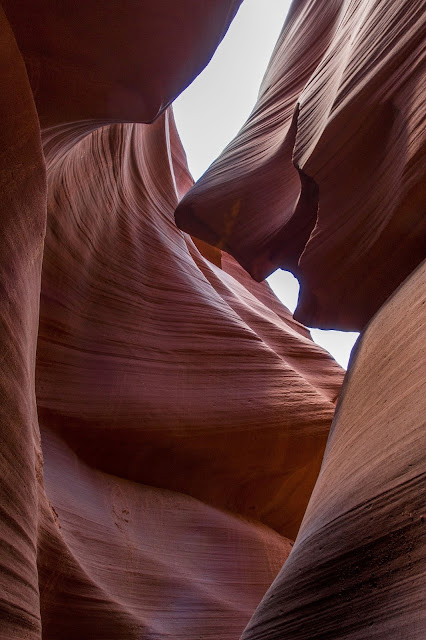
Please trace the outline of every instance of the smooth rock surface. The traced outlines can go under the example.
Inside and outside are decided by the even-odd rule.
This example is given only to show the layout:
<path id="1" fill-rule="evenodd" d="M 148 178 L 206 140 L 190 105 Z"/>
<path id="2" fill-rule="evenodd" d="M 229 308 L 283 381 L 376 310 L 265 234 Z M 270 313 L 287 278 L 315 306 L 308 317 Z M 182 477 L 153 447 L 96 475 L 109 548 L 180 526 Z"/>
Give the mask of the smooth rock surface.
<path id="1" fill-rule="evenodd" d="M 93 132 L 70 146 L 71 131 L 50 130 L 44 135 L 49 181 L 48 228 L 43 267 L 37 370 L 38 412 L 43 425 L 56 430 L 86 462 L 106 472 L 138 482 L 183 492 L 216 506 L 259 520 L 294 539 L 318 471 L 343 373 L 330 356 L 312 341 L 307 330 L 292 319 L 290 312 L 280 304 L 266 283 L 256 284 L 231 258 L 224 256 L 221 269 L 204 258 L 187 235 L 177 229 L 172 216 L 179 194 L 188 184 L 190 174 L 183 172 L 182 151 L 170 111 L 151 125 L 112 125 Z"/>
<path id="2" fill-rule="evenodd" d="M 259 281 L 279 267 L 292 271 L 301 282 L 301 291 L 295 317 L 308 326 L 329 329 L 361 330 L 386 299 L 426 256 L 424 105 L 422 94 L 425 85 L 424 4 L 421 0 L 402 0 L 397 3 L 366 0 L 301 0 L 293 3 L 262 84 L 257 105 L 237 136 L 190 191 L 175 212 L 180 228 L 232 254 Z"/>
<path id="3" fill-rule="evenodd" d="M 202 237 L 197 241 L 176 227 L 173 212 L 193 184 L 168 103 L 206 64 L 240 2 L 84 3 L 6 0 L 0 14 L 0 287 L 0 550 L 0 640 L 167 640 L 259 639 L 422 640 L 425 632 L 424 493 L 424 266 L 413 273 L 370 322 L 351 362 L 321 469 L 320 465 L 344 372 L 280 303 L 266 283 L 255 283 L 225 248 L 258 277 L 283 261 L 303 278 L 299 315 L 323 326 L 361 327 L 419 260 L 421 195 L 420 2 L 295 2 L 263 85 L 260 101 L 246 128 L 180 207 L 177 216 Z M 284 567 L 249 623 L 249 618 L 284 562 Z M 214 226 L 208 216 L 217 207 Z"/>
<path id="4" fill-rule="evenodd" d="M 233 259 L 216 251 L 213 263 L 203 257 L 189 236 L 177 229 L 172 216 L 179 197 L 192 183 L 170 109 L 153 124 L 116 124 L 89 132 L 86 125 L 49 128 L 43 134 L 48 174 L 48 228 L 44 252 L 36 374 L 37 400 L 45 465 L 46 490 L 55 517 L 42 526 L 39 560 L 43 638 L 133 638 L 238 638 L 260 600 L 289 553 L 317 475 L 344 372 L 326 352 L 312 342 L 308 332 L 275 297 L 266 283 L 256 284 Z"/>
<path id="5" fill-rule="evenodd" d="M 6 3 L 8 14 L 23 20 L 25 29 L 14 22 L 31 77 L 32 87 L 8 21 L 1 12 L 0 67 L 3 90 L 0 101 L 1 255 L 1 347 L 0 640 L 133 639 L 238 638 L 265 591 L 287 557 L 317 475 L 343 373 L 330 356 L 311 341 L 308 331 L 281 305 L 267 285 L 254 283 L 233 259 L 177 230 L 172 214 L 192 182 L 170 109 L 153 124 L 116 124 L 100 127 L 101 122 L 128 117 L 112 79 L 107 92 L 118 97 L 113 110 L 91 93 L 91 85 L 73 84 L 64 68 L 60 93 L 50 63 L 43 67 L 39 86 L 35 83 L 33 43 L 25 41 L 26 28 L 61 60 L 55 47 L 68 45 L 49 24 L 39 33 L 22 3 Z M 150 95 L 161 110 L 183 80 L 170 71 L 170 83 Z M 43 151 L 38 118 L 42 121 Z"/>
<path id="6" fill-rule="evenodd" d="M 86 465 L 66 444 L 49 430 L 42 427 L 42 442 L 45 459 L 44 476 L 52 509 L 44 511 L 38 551 L 38 563 L 43 640 L 71 640 L 77 637 L 86 640 L 158 638 L 195 639 L 237 639 L 269 584 L 275 577 L 291 548 L 290 542 L 272 530 L 217 510 L 186 495 L 142 485 L 105 473 Z"/>
<path id="7" fill-rule="evenodd" d="M 426 485 L 425 462 L 426 438 L 425 426 L 426 406 L 426 263 L 422 264 L 403 284 L 375 316 L 361 337 L 352 358 L 336 411 L 322 468 L 292 552 L 283 569 L 265 596 L 241 640 L 347 640 L 424 639 L 426 631 L 426 578 L 425 495 Z"/>
<path id="8" fill-rule="evenodd" d="M 26 62 L 42 125 L 47 126 L 90 119 L 105 122 L 150 122 L 160 115 L 177 96 L 206 66 L 243 0 L 216 0 L 212 2 L 204 0 L 140 0 L 136 3 L 132 0 L 86 0 L 82 2 L 75 0 L 2 0 L 2 4 L 14 31 L 18 44 Z"/>

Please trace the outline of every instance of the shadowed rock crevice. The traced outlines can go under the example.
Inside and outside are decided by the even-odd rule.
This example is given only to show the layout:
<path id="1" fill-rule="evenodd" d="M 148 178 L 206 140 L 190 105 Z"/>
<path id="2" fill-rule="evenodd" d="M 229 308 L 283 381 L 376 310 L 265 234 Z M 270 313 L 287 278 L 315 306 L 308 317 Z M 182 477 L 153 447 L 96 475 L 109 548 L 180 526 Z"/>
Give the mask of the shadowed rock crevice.
<path id="1" fill-rule="evenodd" d="M 298 267 L 300 258 L 317 221 L 319 205 L 319 187 L 315 180 L 304 172 L 294 161 L 294 167 L 298 171 L 300 182 L 300 192 L 295 205 L 294 210 L 290 217 L 284 213 L 284 218 L 288 218 L 273 238 L 268 241 L 268 246 L 265 254 L 258 257 L 247 269 L 255 280 L 262 281 L 275 270 L 277 265 L 282 269 L 290 271 L 298 278 Z M 285 147 L 290 146 L 292 156 L 297 135 L 297 126 L 300 108 L 297 104 L 287 135 Z"/>
<path id="2" fill-rule="evenodd" d="M 237 202 L 239 210 L 224 248 L 258 281 L 282 265 L 297 275 L 302 287 L 296 317 L 309 326 L 327 329 L 360 330 L 416 266 L 425 258 L 425 216 L 425 181 L 424 104 L 421 96 L 424 85 L 424 50 L 421 44 L 422 2 L 405 0 L 393 9 L 390 4 L 362 2 L 311 2 L 306 0 L 294 3 L 272 56 L 255 107 L 242 129 L 180 203 L 178 225 L 210 242 L 212 228 L 221 240 L 227 214 Z M 314 222 L 314 184 L 307 185 L 307 175 L 320 187 L 320 205 Z M 301 171 L 302 198 L 294 167 Z"/>
<path id="3" fill-rule="evenodd" d="M 271 242 L 269 256 L 269 260 L 270 264 L 280 264 L 280 268 L 292 272 L 297 278 L 300 273 L 298 267 L 300 258 L 317 221 L 319 206 L 319 187 L 315 180 L 295 165 L 299 174 L 301 186 L 300 195 L 296 205 L 294 213 L 291 218 L 277 235 Z M 270 269 L 263 269 L 263 273 L 268 272 Z M 291 245 L 291 253 L 288 251 Z"/>

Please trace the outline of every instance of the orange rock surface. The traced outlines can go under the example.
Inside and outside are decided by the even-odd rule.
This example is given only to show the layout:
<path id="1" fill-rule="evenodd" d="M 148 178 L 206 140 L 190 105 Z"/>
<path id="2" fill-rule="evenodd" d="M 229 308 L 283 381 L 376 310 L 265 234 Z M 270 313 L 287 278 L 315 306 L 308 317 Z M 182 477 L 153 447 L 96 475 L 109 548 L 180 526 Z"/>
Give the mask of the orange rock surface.
<path id="1" fill-rule="evenodd" d="M 309 326 L 360 331 L 393 291 L 425 257 L 425 205 L 424 82 L 424 3 L 420 0 L 401 0 L 396 3 L 366 0 L 334 1 L 301 0 L 293 2 L 261 87 L 258 101 L 242 130 L 182 201 L 175 215 L 180 228 L 230 253 L 259 281 L 279 267 L 290 270 L 300 279 L 301 291 L 295 317 Z"/>

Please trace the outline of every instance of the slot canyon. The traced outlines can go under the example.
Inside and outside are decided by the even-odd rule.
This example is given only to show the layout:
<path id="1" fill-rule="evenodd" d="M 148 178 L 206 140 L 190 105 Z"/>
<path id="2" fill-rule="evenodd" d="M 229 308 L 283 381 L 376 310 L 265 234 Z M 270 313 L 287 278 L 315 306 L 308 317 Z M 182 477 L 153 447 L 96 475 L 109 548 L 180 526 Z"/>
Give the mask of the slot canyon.
<path id="1" fill-rule="evenodd" d="M 419 0 L 293 0 L 260 87 L 258 99 L 244 126 L 198 181 L 193 180 L 174 119 L 172 103 L 208 64 L 238 11 L 243 0 L 104 0 L 0 0 L 0 290 L 0 640 L 424 640 L 426 634 L 425 460 L 426 372 L 425 2 Z M 307 327 L 360 332 L 347 372 L 313 340 Z M 291 271 L 300 282 L 299 302 L 294 314 L 277 298 L 265 279 L 278 268 Z"/>

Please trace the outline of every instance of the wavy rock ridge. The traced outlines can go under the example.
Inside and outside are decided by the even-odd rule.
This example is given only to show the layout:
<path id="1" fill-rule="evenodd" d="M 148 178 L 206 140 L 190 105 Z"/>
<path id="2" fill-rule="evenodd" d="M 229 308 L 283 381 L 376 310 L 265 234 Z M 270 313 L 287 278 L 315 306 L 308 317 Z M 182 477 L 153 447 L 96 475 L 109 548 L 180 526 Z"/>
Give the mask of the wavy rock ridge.
<path id="1" fill-rule="evenodd" d="M 317 475 L 343 373 L 331 357 L 313 343 L 307 330 L 280 304 L 266 284 L 254 284 L 233 259 L 193 240 L 177 229 L 172 213 L 192 182 L 170 110 L 163 111 L 176 91 L 176 73 L 167 68 L 145 92 L 154 112 L 123 100 L 106 56 L 102 69 L 109 81 L 93 88 L 92 74 L 72 80 L 80 65 L 61 64 L 61 83 L 71 91 L 68 101 L 51 62 L 40 65 L 46 33 L 33 31 L 20 3 L 5 5 L 20 46 L 2 13 L 2 82 L 9 89 L 2 102 L 2 166 L 3 253 L 2 341 L 4 372 L 2 379 L 2 488 L 0 638 L 237 638 L 289 553 Z M 52 60 L 61 61 L 68 44 L 53 27 L 65 17 L 49 13 Z M 212 14 L 216 43 L 236 9 L 234 3 L 222 3 Z M 110 124 L 114 119 L 148 119 L 162 111 L 154 124 Z M 207 61 L 210 49 L 200 35 L 198 58 Z M 33 86 L 29 83 L 19 47 L 25 57 Z M 123 36 L 129 30 L 127 20 L 121 26 Z"/>
<path id="2" fill-rule="evenodd" d="M 424 311 L 426 300 L 426 263 L 423 263 L 385 304 L 367 327 L 356 346 L 335 414 L 321 471 L 290 557 L 258 608 L 241 640 L 293 638 L 297 640 L 316 638 L 412 638 L 420 640 L 426 630 L 425 562 L 426 554 L 424 496 L 426 485 L 424 454 L 426 442 L 424 419 L 426 409 L 425 358 L 426 333 Z"/>
<path id="3" fill-rule="evenodd" d="M 422 374 L 424 268 L 419 268 L 382 307 L 363 334 L 334 414 L 344 372 L 279 302 L 265 282 L 256 283 L 227 251 L 259 278 L 285 255 L 300 275 L 307 316 L 335 326 L 361 326 L 419 260 L 420 153 L 419 62 L 420 4 L 403 2 L 393 14 L 380 2 L 295 2 L 266 76 L 258 105 L 239 137 L 198 184 L 193 186 L 169 104 L 208 61 L 239 6 L 239 2 L 86 3 L 6 0 L 0 10 L 0 178 L 1 184 L 0 295 L 0 436 L 0 639 L 175 639 L 334 638 L 423 638 L 424 523 L 420 501 L 424 478 L 421 453 L 424 448 Z M 355 241 L 364 222 L 364 237 L 350 258 L 344 240 L 350 218 Z M 363 292 L 347 283 L 364 259 L 367 271 Z M 362 189 L 338 223 L 336 205 L 361 185 Z M 404 214 L 406 236 L 396 252 L 390 239 Z M 176 227 L 174 209 L 179 221 L 201 236 L 199 241 Z M 334 280 L 329 267 L 339 254 L 339 272 Z M 260 198 L 264 207 L 261 221 L 255 216 Z M 386 139 L 385 151 L 371 142 Z M 334 424 L 321 467 L 332 417 Z"/>
<path id="4" fill-rule="evenodd" d="M 221 269 L 202 257 L 191 239 L 174 226 L 173 211 L 190 178 L 182 169 L 182 151 L 170 111 L 151 125 L 113 125 L 98 129 L 69 146 L 70 130 L 49 130 L 44 138 L 48 173 L 48 228 L 44 254 L 36 376 L 37 400 L 44 455 L 46 492 L 56 511 L 61 531 L 62 554 L 71 555 L 75 606 L 59 617 L 66 574 L 55 578 L 55 587 L 42 592 L 41 609 L 44 637 L 67 637 L 67 631 L 100 638 L 112 627 L 116 636 L 139 637 L 141 631 L 163 637 L 237 637 L 291 548 L 287 537 L 295 536 L 316 477 L 342 377 L 341 369 L 311 341 L 308 333 L 275 298 L 267 286 L 251 284 L 238 265 L 224 256 Z M 97 621 L 82 614 L 81 591 L 89 588 L 88 603 L 102 596 L 105 603 Z M 44 579 L 51 582 L 52 559 L 42 547 L 41 552 Z M 239 567 L 249 561 L 250 588 Z M 174 545 L 182 549 L 174 559 Z M 78 615 L 80 627 L 70 621 Z"/>
<path id="5" fill-rule="evenodd" d="M 425 257 L 425 183 L 424 104 L 422 98 L 424 83 L 424 6 L 421 0 L 386 3 L 378 1 L 330 1 L 302 0 L 293 3 L 263 81 L 256 106 L 241 131 L 181 202 L 175 214 L 179 227 L 229 252 L 259 281 L 279 267 L 290 270 L 300 279 L 301 291 L 295 317 L 309 326 L 359 331 L 398 286 Z"/>

